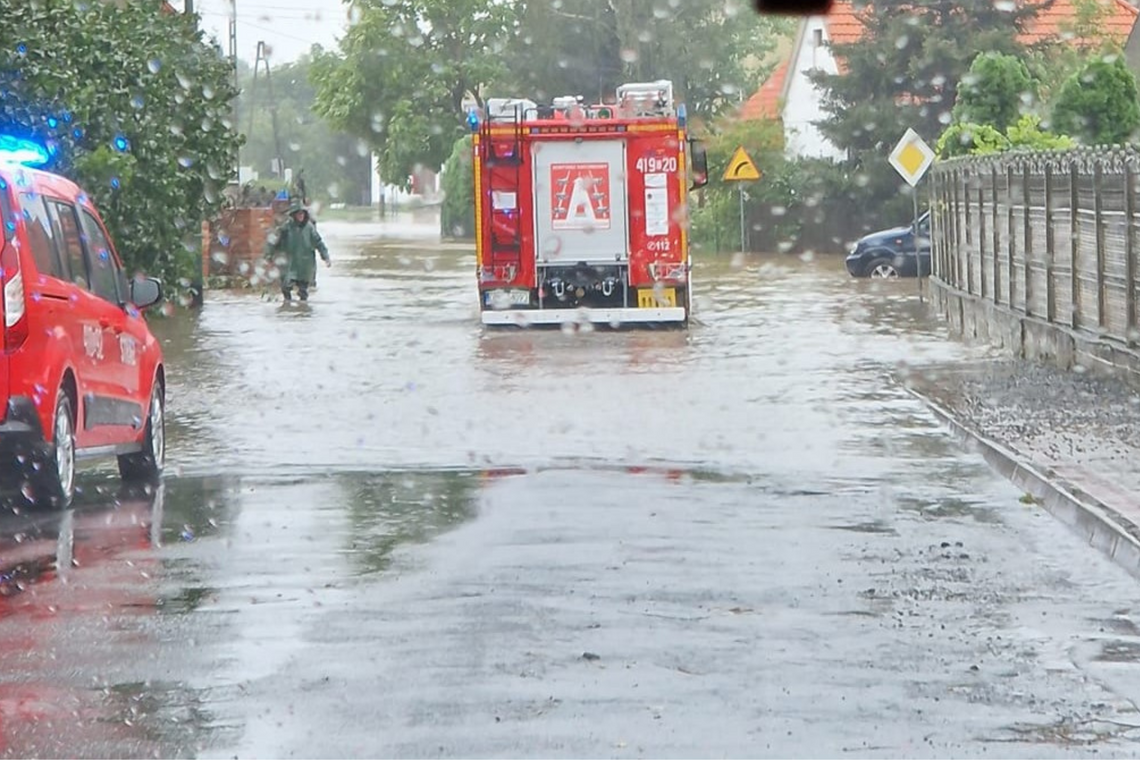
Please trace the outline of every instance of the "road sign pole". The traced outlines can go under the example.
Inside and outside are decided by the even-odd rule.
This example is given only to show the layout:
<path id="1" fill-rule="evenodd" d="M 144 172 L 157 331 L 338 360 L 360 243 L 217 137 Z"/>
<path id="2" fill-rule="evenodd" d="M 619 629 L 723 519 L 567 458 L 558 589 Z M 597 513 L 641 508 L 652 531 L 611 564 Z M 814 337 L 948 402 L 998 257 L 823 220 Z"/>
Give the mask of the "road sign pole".
<path id="1" fill-rule="evenodd" d="M 922 264 L 920 252 L 918 223 L 919 213 L 917 185 L 913 185 L 912 190 L 913 210 L 912 231 L 915 248 L 917 274 L 916 278 L 920 303 L 924 302 L 922 282 Z"/>
<path id="2" fill-rule="evenodd" d="M 742 184 L 738 184 L 739 205 L 740 213 L 740 227 L 741 253 L 746 253 L 746 227 L 745 216 L 744 193 L 744 189 Z"/>

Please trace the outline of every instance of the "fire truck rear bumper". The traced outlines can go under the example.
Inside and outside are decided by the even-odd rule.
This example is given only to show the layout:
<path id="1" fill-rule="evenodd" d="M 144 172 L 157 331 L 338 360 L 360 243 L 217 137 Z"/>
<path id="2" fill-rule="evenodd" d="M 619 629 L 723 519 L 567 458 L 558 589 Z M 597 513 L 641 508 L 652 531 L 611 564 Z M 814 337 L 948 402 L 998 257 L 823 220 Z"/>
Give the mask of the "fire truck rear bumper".
<path id="1" fill-rule="evenodd" d="M 527 327 L 532 326 L 585 323 L 618 325 L 627 324 L 668 323 L 684 323 L 687 318 L 686 309 L 681 307 L 667 307 L 663 308 L 608 308 L 574 309 L 512 310 L 487 310 L 482 312 L 482 323 L 486 325 Z"/>

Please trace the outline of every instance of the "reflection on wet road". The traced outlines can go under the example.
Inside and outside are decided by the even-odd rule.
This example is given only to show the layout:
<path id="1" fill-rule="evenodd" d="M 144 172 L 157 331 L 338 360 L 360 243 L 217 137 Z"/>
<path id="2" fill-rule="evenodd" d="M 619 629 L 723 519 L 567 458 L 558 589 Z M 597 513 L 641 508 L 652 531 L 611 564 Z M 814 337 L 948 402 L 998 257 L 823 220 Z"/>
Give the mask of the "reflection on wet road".
<path id="1" fill-rule="evenodd" d="M 1140 734 L 1136 584 L 956 445 L 926 410 L 889 377 L 896 369 L 964 357 L 919 306 L 912 284 L 855 282 L 834 261 L 773 258 L 705 260 L 698 267 L 700 323 L 687 332 L 484 332 L 476 323 L 472 255 L 425 239 L 394 242 L 374 227 L 322 224 L 339 266 L 324 272 L 311 306 L 283 308 L 255 291 L 213 295 L 203 313 L 158 325 L 170 360 L 171 474 L 158 492 L 126 492 L 96 473 L 73 512 L 5 515 L 0 523 L 0 756 L 705 756 L 709 755 L 916 756 L 1134 756 Z"/>

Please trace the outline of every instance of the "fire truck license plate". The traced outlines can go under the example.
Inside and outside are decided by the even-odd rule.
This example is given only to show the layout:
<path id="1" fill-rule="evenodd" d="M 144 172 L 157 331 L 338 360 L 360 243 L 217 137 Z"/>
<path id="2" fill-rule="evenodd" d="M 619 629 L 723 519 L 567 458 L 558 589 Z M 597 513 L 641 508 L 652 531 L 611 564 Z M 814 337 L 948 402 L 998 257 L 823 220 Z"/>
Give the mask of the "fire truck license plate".
<path id="1" fill-rule="evenodd" d="M 506 309 L 515 306 L 530 306 L 530 292 L 525 290 L 493 290 L 487 292 L 487 305 L 494 309 Z"/>
<path id="2" fill-rule="evenodd" d="M 651 308 L 676 307 L 676 297 L 675 288 L 663 288 L 661 289 L 642 289 L 638 290 L 638 308 Z"/>

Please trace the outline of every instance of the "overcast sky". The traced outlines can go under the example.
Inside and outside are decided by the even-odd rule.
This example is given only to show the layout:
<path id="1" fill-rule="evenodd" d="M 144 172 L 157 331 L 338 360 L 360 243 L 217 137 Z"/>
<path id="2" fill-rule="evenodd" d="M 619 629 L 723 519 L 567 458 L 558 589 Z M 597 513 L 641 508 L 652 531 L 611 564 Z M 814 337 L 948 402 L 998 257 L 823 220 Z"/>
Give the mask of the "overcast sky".
<path id="1" fill-rule="evenodd" d="M 337 40 L 347 25 L 347 7 L 339 0 L 193 0 L 194 6 L 202 20 L 203 31 L 217 38 L 224 51 L 228 52 L 228 21 L 236 2 L 238 57 L 250 63 L 255 59 L 257 42 L 262 39 L 271 49 L 271 63 L 286 63 L 309 51 L 312 44 L 318 43 L 327 48 L 335 48 Z M 171 0 L 175 8 L 183 7 L 184 0 Z"/>

